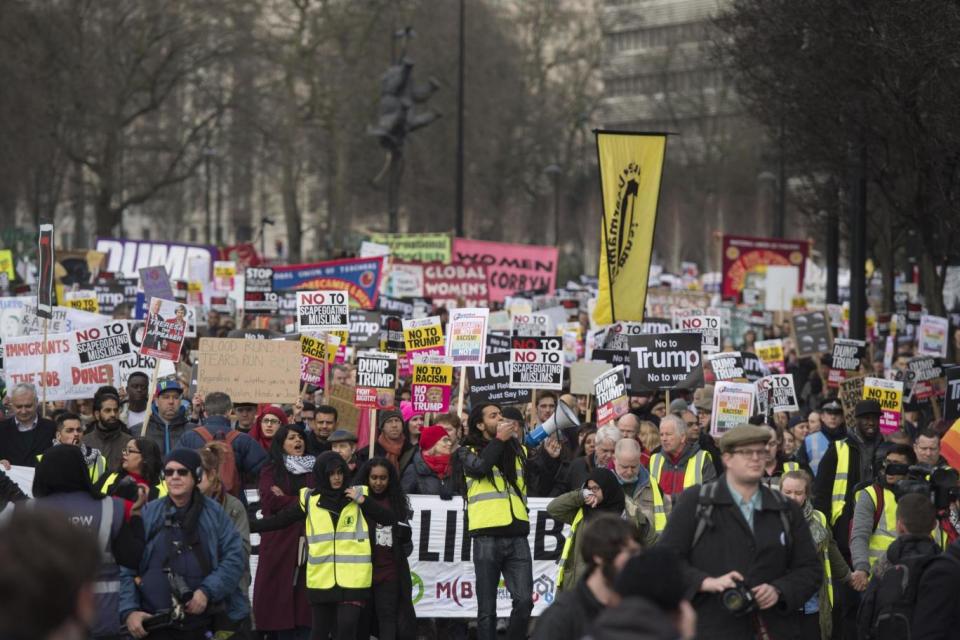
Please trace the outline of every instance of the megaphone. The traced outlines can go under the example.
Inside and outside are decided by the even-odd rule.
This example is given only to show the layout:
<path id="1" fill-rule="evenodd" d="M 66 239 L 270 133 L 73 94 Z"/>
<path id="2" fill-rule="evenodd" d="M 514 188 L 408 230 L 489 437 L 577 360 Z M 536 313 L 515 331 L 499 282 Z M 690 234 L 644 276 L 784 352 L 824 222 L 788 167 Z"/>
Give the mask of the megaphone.
<path id="1" fill-rule="evenodd" d="M 577 416 L 574 412 L 566 403 L 559 401 L 554 414 L 549 419 L 526 436 L 525 444 L 530 447 L 534 447 L 538 445 L 549 436 L 554 434 L 559 429 L 563 429 L 580 426 L 580 422 Z"/>

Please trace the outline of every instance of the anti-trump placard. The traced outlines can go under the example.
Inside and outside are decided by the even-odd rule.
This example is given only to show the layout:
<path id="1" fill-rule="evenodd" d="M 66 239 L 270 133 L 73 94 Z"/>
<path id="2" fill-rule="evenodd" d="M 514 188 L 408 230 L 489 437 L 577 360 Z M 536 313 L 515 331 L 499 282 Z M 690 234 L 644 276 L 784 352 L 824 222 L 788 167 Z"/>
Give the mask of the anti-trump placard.
<path id="1" fill-rule="evenodd" d="M 404 319 L 402 323 L 404 344 L 406 351 L 414 361 L 427 356 L 443 356 L 445 352 L 445 341 L 443 333 L 441 319 L 437 316 L 410 320 Z"/>
<path id="2" fill-rule="evenodd" d="M 349 305 L 348 296 L 345 291 L 329 290 L 325 291 L 297 291 L 297 310 L 298 328 L 299 332 L 342 330 L 349 330 Z"/>
<path id="3" fill-rule="evenodd" d="M 720 336 L 721 331 L 719 318 L 714 316 L 696 315 L 697 316 L 681 317 L 674 319 L 674 327 L 680 331 L 694 333 L 692 332 L 700 333 L 702 337 L 701 347 L 702 353 L 714 353 L 719 352 L 721 347 Z"/>
<path id="4" fill-rule="evenodd" d="M 415 412 L 445 412 L 449 410 L 452 383 L 453 379 L 453 366 L 442 358 L 428 357 L 423 361 L 413 363 L 412 369 L 411 401 Z"/>
<path id="5" fill-rule="evenodd" d="M 880 422 L 880 429 L 883 434 L 891 433 L 900 429 L 900 418 L 902 410 L 903 382 L 873 377 L 864 378 L 863 399 L 874 399 L 880 404 L 882 411 Z"/>
<path id="6" fill-rule="evenodd" d="M 553 390 L 562 390 L 563 384 L 564 363 L 561 337 L 522 337 L 516 336 L 512 338 L 511 353 L 511 385 L 515 388 Z"/>
<path id="7" fill-rule="evenodd" d="M 680 389 L 694 389 L 703 385 L 703 375 L 701 349 L 701 335 L 697 333 L 670 333 L 672 334 L 634 336 L 630 338 L 631 386 L 634 392 Z"/>
<path id="8" fill-rule="evenodd" d="M 334 360 L 340 345 L 340 337 L 332 334 L 320 334 L 315 336 L 307 335 L 300 335 L 301 355 L 301 382 L 319 387 L 325 387 L 325 372 Z"/>
<path id="9" fill-rule="evenodd" d="M 366 352 L 358 355 L 357 360 L 355 402 L 356 407 L 372 409 L 392 409 L 395 404 L 395 397 L 394 390 L 396 386 L 398 365 L 396 354 L 379 352 Z"/>
<path id="10" fill-rule="evenodd" d="M 715 379 L 721 381 L 726 381 L 743 380 L 746 378 L 744 370 L 743 356 L 739 351 L 716 353 L 708 357 Z"/>
<path id="11" fill-rule="evenodd" d="M 772 373 L 785 373 L 785 361 L 783 343 L 782 339 L 770 339 L 772 340 L 757 341 L 754 345 L 756 354 Z"/>
<path id="12" fill-rule="evenodd" d="M 483 403 L 495 403 L 503 405 L 523 403 L 530 400 L 531 394 L 530 389 L 518 389 L 511 386 L 511 369 L 510 352 L 489 354 L 485 363 L 480 365 L 465 368 L 467 372 L 468 392 L 473 406 Z"/>
<path id="13" fill-rule="evenodd" d="M 596 378 L 594 382 L 594 393 L 596 397 L 597 407 L 596 422 L 598 427 L 615 421 L 629 411 L 629 404 L 624 367 L 622 365 L 613 368 Z"/>

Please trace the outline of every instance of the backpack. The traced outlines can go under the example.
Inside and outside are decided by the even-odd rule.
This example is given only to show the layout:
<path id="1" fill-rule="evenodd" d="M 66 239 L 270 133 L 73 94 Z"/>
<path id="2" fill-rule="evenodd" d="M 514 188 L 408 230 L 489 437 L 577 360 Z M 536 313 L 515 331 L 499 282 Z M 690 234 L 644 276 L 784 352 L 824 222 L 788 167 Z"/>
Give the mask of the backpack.
<path id="1" fill-rule="evenodd" d="M 214 435 L 205 427 L 200 426 L 192 430 L 206 442 L 216 448 L 220 455 L 219 477 L 226 492 L 239 498 L 243 489 L 243 483 L 237 466 L 233 443 L 242 433 L 232 430 L 227 432 L 219 431 Z"/>
<path id="2" fill-rule="evenodd" d="M 693 549 L 702 537 L 708 527 L 713 528 L 712 514 L 719 480 L 714 480 L 700 486 L 696 513 L 697 523 L 690 549 Z M 792 541 L 791 530 L 791 524 L 789 514 L 789 504 L 784 496 L 777 491 L 770 490 L 780 508 L 779 513 L 784 533 L 785 546 L 789 554 Z"/>
<path id="3" fill-rule="evenodd" d="M 899 563 L 890 565 L 882 575 L 873 577 L 864 593 L 858 613 L 857 625 L 861 640 L 910 640 L 911 636 L 910 630 L 914 607 L 917 601 L 918 589 L 922 575 L 931 562 L 942 554 L 930 552 L 913 554 L 902 558 Z"/>

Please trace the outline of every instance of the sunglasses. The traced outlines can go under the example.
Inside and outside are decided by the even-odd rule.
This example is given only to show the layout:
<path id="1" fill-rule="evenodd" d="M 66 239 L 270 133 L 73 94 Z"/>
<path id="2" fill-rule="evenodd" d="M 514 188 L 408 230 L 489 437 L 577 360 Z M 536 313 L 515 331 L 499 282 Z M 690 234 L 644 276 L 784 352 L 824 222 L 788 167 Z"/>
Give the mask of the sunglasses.
<path id="1" fill-rule="evenodd" d="M 170 468 L 164 468 L 163 473 L 164 477 L 171 477 L 175 475 L 181 477 L 185 477 L 190 474 L 190 470 L 183 468 L 174 469 Z"/>

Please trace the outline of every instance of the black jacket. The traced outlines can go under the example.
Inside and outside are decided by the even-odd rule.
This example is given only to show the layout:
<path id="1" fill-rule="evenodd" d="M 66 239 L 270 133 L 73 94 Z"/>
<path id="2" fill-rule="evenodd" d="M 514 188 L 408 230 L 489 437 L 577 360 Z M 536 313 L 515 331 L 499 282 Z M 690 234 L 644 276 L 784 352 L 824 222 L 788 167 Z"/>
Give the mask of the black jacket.
<path id="1" fill-rule="evenodd" d="M 570 463 L 566 464 L 558 471 L 557 478 L 548 494 L 551 497 L 556 497 L 572 490 L 582 488 L 588 477 L 594 468 L 594 461 L 593 456 L 582 456 L 573 459 Z"/>
<path id="2" fill-rule="evenodd" d="M 734 570 L 742 573 L 748 588 L 767 583 L 780 590 L 782 595 L 776 606 L 761 613 L 773 638 L 784 640 L 798 637 L 801 608 L 818 589 L 823 578 L 822 570 L 808 526 L 798 506 L 789 501 L 777 498 L 771 489 L 761 486 L 761 509 L 754 514 L 753 532 L 729 492 L 725 475 L 719 478 L 711 517 L 712 525 L 706 529 L 695 548 L 691 548 L 698 521 L 697 511 L 700 486 L 690 487 L 678 497 L 659 543 L 680 556 L 688 595 L 698 613 L 698 636 L 714 640 L 752 638 L 754 632 L 750 617 L 735 617 L 724 609 L 717 594 L 697 593 L 702 582 L 706 577 L 718 577 Z M 781 513 L 785 508 L 790 526 L 789 536 L 784 535 Z"/>
<path id="3" fill-rule="evenodd" d="M 603 611 L 604 607 L 595 597 L 586 584 L 585 578 L 578 581 L 573 589 L 566 591 L 561 591 L 554 602 L 543 612 L 536 624 L 532 640 L 579 640 L 597 616 Z"/>
<path id="4" fill-rule="evenodd" d="M 435 495 L 447 500 L 453 497 L 462 495 L 464 478 L 462 470 L 459 466 L 459 456 L 451 455 L 450 463 L 451 469 L 447 476 L 441 479 L 425 462 L 419 449 L 414 455 L 410 463 L 403 472 L 401 483 L 404 492 L 408 494 Z"/>
<path id="5" fill-rule="evenodd" d="M 912 640 L 960 640 L 960 541 L 955 541 L 947 548 L 946 552 L 932 562 L 924 572 L 920 582 L 917 602 L 913 613 Z"/>
<path id="6" fill-rule="evenodd" d="M 0 469 L 0 512 L 2 512 L 10 502 L 17 502 L 27 500 L 28 496 L 23 492 L 18 484 L 11 479 Z"/>
<path id="7" fill-rule="evenodd" d="M 670 616 L 650 601 L 641 597 L 634 596 L 626 598 L 616 607 L 602 611 L 593 623 L 591 631 L 584 637 L 593 640 L 676 640 L 680 635 Z M 712 638 L 716 636 L 701 636 L 697 637 Z"/>
<path id="8" fill-rule="evenodd" d="M 37 456 L 42 454 L 51 446 L 56 433 L 55 423 L 45 418 L 38 417 L 36 426 L 29 431 L 20 432 L 17 427 L 15 417 L 11 417 L 0 422 L 0 460 L 7 460 L 11 465 L 32 467 L 36 466 Z"/>

